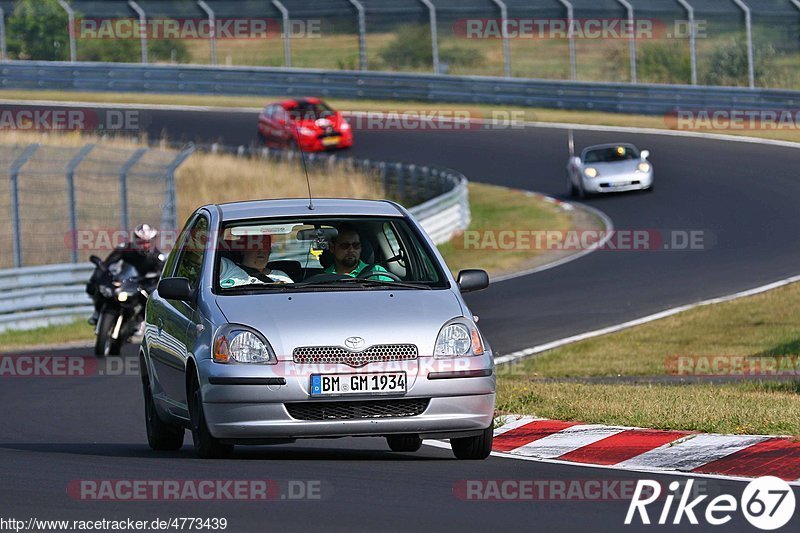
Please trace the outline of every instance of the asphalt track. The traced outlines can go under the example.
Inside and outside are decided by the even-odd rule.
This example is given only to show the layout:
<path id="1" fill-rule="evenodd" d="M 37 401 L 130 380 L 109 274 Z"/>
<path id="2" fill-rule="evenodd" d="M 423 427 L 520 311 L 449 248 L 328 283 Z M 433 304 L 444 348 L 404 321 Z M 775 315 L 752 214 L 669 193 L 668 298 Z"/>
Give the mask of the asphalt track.
<path id="1" fill-rule="evenodd" d="M 452 489 L 465 479 L 523 480 L 658 479 L 670 482 L 674 477 L 496 458 L 480 462 L 456 462 L 448 451 L 427 446 L 415 454 L 390 453 L 381 439 L 346 439 L 237 450 L 234 460 L 206 461 L 195 459 L 187 446 L 179 453 L 155 454 L 146 445 L 138 375 L 64 378 L 4 378 L 0 392 L 4 413 L 0 431 L 0 462 L 3 472 L 0 502 L 0 516 L 71 519 L 108 518 L 227 517 L 232 531 L 389 529 L 551 531 L 659 529 L 622 526 L 628 501 L 475 502 L 457 499 Z M 554 269 L 496 284 L 468 299 L 493 347 L 501 354 L 634 318 L 674 306 L 750 288 L 797 273 L 800 257 L 796 202 L 800 188 L 795 172 L 799 152 L 789 148 L 652 135 L 576 132 L 577 146 L 603 142 L 631 141 L 651 151 L 656 173 L 655 193 L 615 195 L 586 201 L 610 216 L 618 229 L 703 230 L 713 245 L 698 251 L 600 251 Z M 447 166 L 463 171 L 470 179 L 560 195 L 565 189 L 566 132 L 551 127 L 490 131 L 357 131 L 355 156 Z M 237 502 L 173 502 L 84 501 L 72 499 L 65 490 L 70 481 L 82 479 L 262 479 L 322 481 L 322 499 L 311 501 Z M 166 132 L 171 140 L 222 141 L 229 146 L 253 142 L 254 117 L 239 113 L 211 112 L 142 111 L 151 136 Z M 703 479 L 707 492 L 740 495 L 744 482 Z M 740 513 L 726 526 L 726 530 L 750 530 Z M 67 350 L 48 354 L 81 355 L 84 350 Z M 798 527 L 796 515 L 786 530 Z"/>

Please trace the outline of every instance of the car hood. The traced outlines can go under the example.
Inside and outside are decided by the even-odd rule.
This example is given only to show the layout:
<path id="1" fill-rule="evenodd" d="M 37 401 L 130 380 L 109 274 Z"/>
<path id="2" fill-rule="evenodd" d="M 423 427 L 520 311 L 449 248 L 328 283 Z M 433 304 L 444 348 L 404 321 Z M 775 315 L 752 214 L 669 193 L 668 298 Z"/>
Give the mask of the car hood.
<path id="1" fill-rule="evenodd" d="M 450 290 L 396 290 L 348 290 L 344 291 L 325 292 L 278 293 L 254 295 L 216 296 L 216 303 L 228 322 L 251 326 L 264 334 L 280 360 L 291 360 L 294 348 L 301 346 L 345 346 L 345 338 L 362 337 L 365 347 L 377 344 L 417 344 L 419 356 L 432 355 L 437 335 L 446 321 L 463 314 L 457 298 Z"/>
<path id="2" fill-rule="evenodd" d="M 333 115 L 322 118 L 314 119 L 305 119 L 297 121 L 298 127 L 304 127 L 321 131 L 328 127 L 338 128 L 341 124 L 341 117 L 338 115 Z"/>
<path id="3" fill-rule="evenodd" d="M 638 166 L 643 160 L 638 159 L 630 160 L 614 162 L 584 164 L 584 168 L 592 167 L 598 170 L 599 174 L 599 178 L 624 174 L 625 175 L 635 173 Z"/>

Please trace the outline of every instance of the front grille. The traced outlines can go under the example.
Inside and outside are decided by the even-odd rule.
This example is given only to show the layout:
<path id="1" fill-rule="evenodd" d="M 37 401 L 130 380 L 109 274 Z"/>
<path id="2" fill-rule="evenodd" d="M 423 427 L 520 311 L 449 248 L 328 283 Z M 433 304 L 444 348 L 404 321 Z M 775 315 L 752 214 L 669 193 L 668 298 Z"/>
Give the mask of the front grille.
<path id="1" fill-rule="evenodd" d="M 352 351 L 340 346 L 322 346 L 300 347 L 293 350 L 293 361 L 298 364 L 343 364 L 353 367 L 361 367 L 374 362 L 390 362 L 417 359 L 418 353 L 417 346 L 412 344 L 383 344 L 369 347 L 361 351 Z"/>
<path id="2" fill-rule="evenodd" d="M 323 402 L 286 403 L 285 406 L 291 417 L 300 420 L 340 420 L 407 417 L 419 415 L 427 409 L 430 399 L 418 399 L 381 400 L 367 401 Z"/>

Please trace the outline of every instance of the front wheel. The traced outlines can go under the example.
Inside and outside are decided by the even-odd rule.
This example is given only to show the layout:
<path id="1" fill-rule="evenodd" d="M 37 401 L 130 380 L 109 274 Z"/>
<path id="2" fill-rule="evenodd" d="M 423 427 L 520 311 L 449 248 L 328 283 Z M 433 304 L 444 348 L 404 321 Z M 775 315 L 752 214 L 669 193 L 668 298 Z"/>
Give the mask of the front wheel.
<path id="1" fill-rule="evenodd" d="M 122 338 L 113 339 L 112 334 L 118 318 L 118 314 L 111 312 L 103 312 L 100 317 L 95 346 L 94 351 L 95 355 L 99 357 L 105 357 L 111 355 L 119 355 L 121 350 Z"/>
<path id="2" fill-rule="evenodd" d="M 172 451 L 179 450 L 183 444 L 185 431 L 182 427 L 172 426 L 162 421 L 157 413 L 152 393 L 148 379 L 142 379 L 145 408 L 145 419 L 148 442 L 151 449 L 158 451 Z"/>
<path id="3" fill-rule="evenodd" d="M 208 459 L 213 458 L 223 458 L 229 456 L 233 451 L 233 445 L 221 443 L 219 439 L 213 437 L 209 431 L 203 408 L 201 391 L 197 377 L 194 375 L 189 390 L 187 391 L 191 423 L 191 428 L 194 446 L 195 451 L 200 458 Z"/>
<path id="4" fill-rule="evenodd" d="M 490 426 L 479 435 L 471 437 L 458 438 L 450 439 L 451 447 L 456 458 L 464 460 L 481 460 L 486 458 L 491 454 L 493 439 L 493 427 Z"/>

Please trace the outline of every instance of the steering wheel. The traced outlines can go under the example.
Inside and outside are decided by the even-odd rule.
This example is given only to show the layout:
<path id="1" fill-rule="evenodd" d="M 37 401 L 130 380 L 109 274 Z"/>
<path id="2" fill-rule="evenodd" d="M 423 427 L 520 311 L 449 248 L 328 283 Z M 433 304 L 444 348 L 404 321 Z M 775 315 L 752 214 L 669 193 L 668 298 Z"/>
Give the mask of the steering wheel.
<path id="1" fill-rule="evenodd" d="M 391 272 L 387 271 L 374 271 L 376 265 L 372 265 L 360 273 L 356 278 L 363 279 L 368 279 L 372 277 L 384 276 L 388 277 L 394 281 L 402 281 L 398 276 Z"/>

